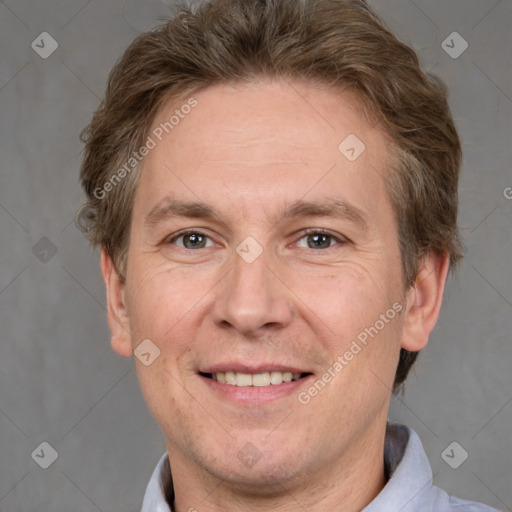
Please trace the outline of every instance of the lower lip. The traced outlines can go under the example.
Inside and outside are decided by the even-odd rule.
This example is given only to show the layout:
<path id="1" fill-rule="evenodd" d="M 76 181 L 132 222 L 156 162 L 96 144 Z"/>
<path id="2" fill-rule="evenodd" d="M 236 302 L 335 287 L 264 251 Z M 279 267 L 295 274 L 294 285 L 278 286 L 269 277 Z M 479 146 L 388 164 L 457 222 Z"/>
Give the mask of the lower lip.
<path id="1" fill-rule="evenodd" d="M 199 375 L 203 382 L 208 386 L 210 390 L 224 398 L 241 405 L 246 405 L 253 406 L 268 403 L 294 394 L 297 395 L 300 387 L 312 376 L 310 375 L 297 380 L 279 384 L 259 387 L 257 386 L 239 386 L 221 383 L 215 380 Z"/>

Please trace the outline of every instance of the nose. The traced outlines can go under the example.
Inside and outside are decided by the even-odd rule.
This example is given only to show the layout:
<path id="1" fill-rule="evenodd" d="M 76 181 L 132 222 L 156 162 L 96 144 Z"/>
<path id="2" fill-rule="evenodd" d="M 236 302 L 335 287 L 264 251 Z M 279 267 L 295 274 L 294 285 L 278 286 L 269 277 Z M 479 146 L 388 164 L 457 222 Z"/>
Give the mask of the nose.
<path id="1" fill-rule="evenodd" d="M 280 278 L 274 269 L 269 268 L 269 257 L 268 259 L 265 249 L 257 259 L 249 263 L 235 253 L 234 257 L 233 268 L 219 284 L 214 309 L 214 322 L 218 327 L 235 330 L 248 337 L 256 337 L 266 331 L 277 330 L 286 326 L 290 323 L 293 314 L 290 291 Z"/>

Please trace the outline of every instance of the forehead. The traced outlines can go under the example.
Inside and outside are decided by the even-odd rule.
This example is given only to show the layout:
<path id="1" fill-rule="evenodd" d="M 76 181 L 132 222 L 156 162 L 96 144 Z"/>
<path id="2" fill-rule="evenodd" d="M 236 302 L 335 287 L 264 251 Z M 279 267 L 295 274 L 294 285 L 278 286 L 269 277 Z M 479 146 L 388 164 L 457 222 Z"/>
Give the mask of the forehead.
<path id="1" fill-rule="evenodd" d="M 364 187 L 370 193 L 381 194 L 388 152 L 385 134 L 361 114 L 357 97 L 349 92 L 340 93 L 326 86 L 313 85 L 306 82 L 281 80 L 248 84 L 211 86 L 181 100 L 169 100 L 158 112 L 151 126 L 150 135 L 157 143 L 144 160 L 138 194 L 154 204 L 170 193 L 183 193 L 195 199 L 218 197 L 218 191 L 238 199 L 238 204 L 245 209 L 249 197 L 253 205 L 294 196 L 298 199 L 307 194 L 317 199 L 327 191 Z"/>
<path id="2" fill-rule="evenodd" d="M 367 133 L 372 128 L 363 114 L 359 97 L 350 91 L 339 92 L 324 84 L 314 84 L 306 81 L 264 80 L 258 82 L 229 85 L 225 84 L 210 86 L 186 98 L 169 100 L 158 112 L 151 127 L 152 132 L 162 127 L 172 118 L 177 124 L 167 133 L 161 134 L 184 150 L 194 145 L 197 150 L 207 146 L 209 160 L 214 162 L 217 155 L 223 156 L 225 151 L 246 152 L 249 148 L 264 147 L 268 157 L 273 156 L 269 151 L 271 144 L 289 151 L 289 157 L 296 151 L 298 160 L 301 150 L 322 149 L 336 150 L 343 136 L 352 133 L 367 137 Z M 197 104 L 192 110 L 186 106 L 192 96 Z M 185 110 L 190 113 L 182 114 L 179 120 L 176 115 Z M 373 137 L 368 144 L 374 144 Z"/>

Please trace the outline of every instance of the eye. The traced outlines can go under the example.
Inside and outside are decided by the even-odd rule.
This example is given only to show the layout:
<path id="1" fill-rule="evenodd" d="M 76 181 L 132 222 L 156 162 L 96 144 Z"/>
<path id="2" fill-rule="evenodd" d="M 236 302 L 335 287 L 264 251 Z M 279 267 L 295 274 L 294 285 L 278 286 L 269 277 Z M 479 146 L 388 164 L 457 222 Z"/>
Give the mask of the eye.
<path id="1" fill-rule="evenodd" d="M 214 245 L 210 238 L 204 234 L 200 232 L 192 231 L 179 234 L 167 240 L 167 244 L 175 244 L 179 247 L 186 249 L 202 249 L 207 247 L 211 247 Z M 208 245 L 208 241 L 210 242 Z"/>
<path id="2" fill-rule="evenodd" d="M 343 244 L 347 241 L 341 237 L 337 237 L 330 233 L 326 231 L 322 230 L 309 230 L 304 236 L 300 238 L 297 244 L 299 247 L 313 249 L 327 249 L 337 244 Z M 304 240 L 306 244 L 300 242 Z"/>

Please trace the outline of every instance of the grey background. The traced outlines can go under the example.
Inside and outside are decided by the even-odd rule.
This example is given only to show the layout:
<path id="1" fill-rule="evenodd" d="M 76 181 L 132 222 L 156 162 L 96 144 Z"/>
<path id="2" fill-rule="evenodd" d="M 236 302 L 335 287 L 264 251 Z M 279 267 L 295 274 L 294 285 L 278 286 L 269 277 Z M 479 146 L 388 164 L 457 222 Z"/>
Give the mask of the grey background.
<path id="1" fill-rule="evenodd" d="M 147 481 L 165 447 L 161 433 L 148 412 L 138 387 L 132 360 L 121 359 L 110 350 L 98 253 L 93 252 L 72 222 L 82 197 L 78 182 L 81 144 L 78 137 L 103 93 L 108 72 L 125 47 L 140 31 L 150 29 L 165 10 L 162 2 L 61 0 L 45 1 L 7 0 L 0 4 L 0 510 L 5 511 L 138 511 Z M 433 469 L 435 483 L 454 495 L 485 502 L 501 510 L 512 510 L 512 352 L 512 201 L 503 194 L 512 184 L 511 160 L 512 66 L 512 4 L 510 0 L 387 0 L 371 2 L 399 37 L 417 50 L 424 68 L 440 75 L 451 88 L 451 106 L 463 141 L 465 156 L 460 188 L 460 224 L 467 254 L 458 276 L 449 283 L 441 318 L 411 377 L 405 395 L 394 399 L 389 417 L 413 427 L 421 436 Z M 440 45 L 453 30 L 460 33 L 470 46 L 458 59 L 451 58 Z M 48 59 L 42 59 L 30 46 L 42 31 L 50 33 L 60 46 Z M 30 454 L 45 440 L 58 452 L 58 459 L 47 469 L 40 468 Z M 440 454 L 455 440 L 470 454 L 458 469 L 451 469 Z"/>

